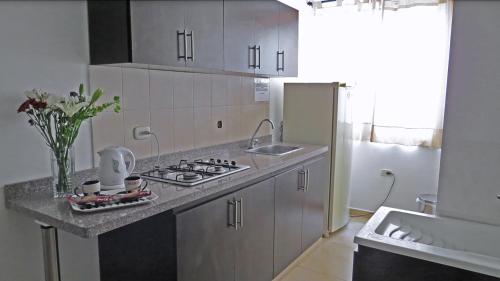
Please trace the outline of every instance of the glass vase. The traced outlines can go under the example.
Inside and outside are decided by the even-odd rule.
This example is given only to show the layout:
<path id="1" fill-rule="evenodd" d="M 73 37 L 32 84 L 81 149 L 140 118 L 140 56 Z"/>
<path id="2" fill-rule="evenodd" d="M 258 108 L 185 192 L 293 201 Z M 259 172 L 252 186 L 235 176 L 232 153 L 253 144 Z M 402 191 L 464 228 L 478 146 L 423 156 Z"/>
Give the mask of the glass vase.
<path id="1" fill-rule="evenodd" d="M 74 176 L 75 170 L 75 163 L 74 150 L 72 146 L 70 147 L 56 150 L 52 150 L 51 155 L 51 165 L 53 181 L 53 186 L 54 198 L 63 198 L 73 193 L 73 186 L 72 181 Z"/>

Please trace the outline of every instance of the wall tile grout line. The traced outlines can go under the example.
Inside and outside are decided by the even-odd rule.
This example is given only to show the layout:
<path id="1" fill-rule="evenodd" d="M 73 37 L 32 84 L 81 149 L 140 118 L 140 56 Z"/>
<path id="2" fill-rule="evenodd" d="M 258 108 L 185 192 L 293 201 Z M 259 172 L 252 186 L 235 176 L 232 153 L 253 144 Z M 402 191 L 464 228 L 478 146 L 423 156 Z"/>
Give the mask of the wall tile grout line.
<path id="1" fill-rule="evenodd" d="M 116 95 L 121 95 L 123 108 L 120 118 L 114 117 L 113 113 L 105 114 L 101 119 L 96 119 L 96 126 L 92 126 L 93 135 L 92 140 L 93 147 L 100 148 L 111 145 L 124 145 L 129 147 L 139 159 L 152 156 L 156 153 L 156 146 L 152 137 L 148 142 L 132 140 L 132 128 L 138 126 L 150 126 L 152 131 L 157 131 L 161 153 L 175 152 L 243 139 L 256 124 L 262 119 L 268 117 L 269 103 L 255 103 L 253 99 L 252 78 L 231 75 L 204 74 L 155 70 L 142 70 L 123 67 L 101 66 L 90 66 L 90 72 L 94 73 L 100 77 L 91 81 L 91 87 L 107 88 Z M 217 128 L 217 120 L 223 120 L 223 129 Z M 110 134 L 120 132 L 120 141 Z"/>

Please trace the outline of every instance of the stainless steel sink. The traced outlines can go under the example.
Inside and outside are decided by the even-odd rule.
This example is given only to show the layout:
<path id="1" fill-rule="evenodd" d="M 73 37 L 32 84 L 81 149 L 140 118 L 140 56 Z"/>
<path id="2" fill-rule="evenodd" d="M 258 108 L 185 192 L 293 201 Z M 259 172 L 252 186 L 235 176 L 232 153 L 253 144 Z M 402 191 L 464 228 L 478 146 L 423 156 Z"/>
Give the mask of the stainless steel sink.
<path id="1" fill-rule="evenodd" d="M 246 152 L 251 153 L 268 155 L 277 156 L 285 155 L 286 154 L 302 149 L 301 147 L 275 144 L 273 145 L 269 145 L 246 150 Z"/>

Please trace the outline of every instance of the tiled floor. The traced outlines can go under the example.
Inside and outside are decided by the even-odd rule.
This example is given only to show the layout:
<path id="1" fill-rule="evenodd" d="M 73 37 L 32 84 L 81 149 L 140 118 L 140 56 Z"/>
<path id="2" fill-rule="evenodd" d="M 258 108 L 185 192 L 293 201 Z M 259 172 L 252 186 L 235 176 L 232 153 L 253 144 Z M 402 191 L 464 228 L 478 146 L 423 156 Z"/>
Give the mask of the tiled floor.
<path id="1" fill-rule="evenodd" d="M 368 219 L 367 217 L 360 217 L 358 218 L 352 218 L 348 225 L 328 238 L 323 239 L 308 253 L 302 256 L 292 267 L 288 269 L 284 275 L 274 281 L 352 281 L 352 266 L 353 252 L 356 248 L 353 239 L 358 230 L 365 224 Z"/>

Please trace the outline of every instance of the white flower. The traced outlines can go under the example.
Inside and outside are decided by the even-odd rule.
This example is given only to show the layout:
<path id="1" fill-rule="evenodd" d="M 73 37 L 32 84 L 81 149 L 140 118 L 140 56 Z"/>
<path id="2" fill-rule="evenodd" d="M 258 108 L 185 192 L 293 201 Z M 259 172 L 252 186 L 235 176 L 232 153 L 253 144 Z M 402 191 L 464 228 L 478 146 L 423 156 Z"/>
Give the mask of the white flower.
<path id="1" fill-rule="evenodd" d="M 64 103 L 65 101 L 66 100 L 62 97 L 50 94 L 49 94 L 47 98 L 47 103 L 48 107 L 53 107 L 57 104 Z"/>
<path id="2" fill-rule="evenodd" d="M 85 102 L 77 103 L 70 101 L 65 101 L 67 102 L 60 103 L 56 103 L 54 106 L 64 112 L 68 117 L 72 117 L 75 114 L 80 110 L 86 106 L 88 104 Z"/>
<path id="3" fill-rule="evenodd" d="M 41 101 L 46 102 L 49 97 L 51 94 L 38 90 L 34 89 L 30 91 L 26 91 L 25 94 L 29 99 L 34 99 L 38 101 Z"/>
<path id="4" fill-rule="evenodd" d="M 34 89 L 30 91 L 26 91 L 25 94 L 28 97 L 26 98 L 33 99 L 37 99 L 39 96 L 38 91 L 35 89 Z"/>

